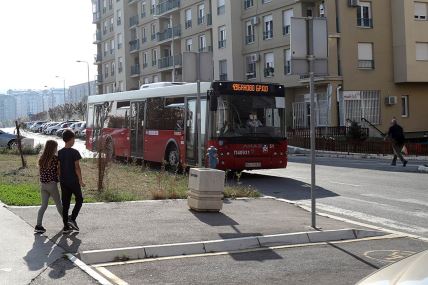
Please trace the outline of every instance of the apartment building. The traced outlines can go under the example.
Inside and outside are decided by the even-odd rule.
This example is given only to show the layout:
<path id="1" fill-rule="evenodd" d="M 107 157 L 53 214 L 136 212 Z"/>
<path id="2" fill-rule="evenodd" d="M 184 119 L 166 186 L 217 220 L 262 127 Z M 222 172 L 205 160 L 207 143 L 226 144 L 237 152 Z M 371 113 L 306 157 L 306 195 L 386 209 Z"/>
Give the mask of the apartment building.
<path id="1" fill-rule="evenodd" d="M 96 82 L 94 81 L 89 81 L 91 82 L 82 83 L 75 85 L 69 86 L 68 91 L 68 95 L 67 102 L 70 103 L 77 103 L 82 101 L 86 101 L 88 96 L 93 95 L 95 94 L 96 90 Z"/>
<path id="2" fill-rule="evenodd" d="M 16 117 L 16 101 L 14 97 L 13 96 L 5 95 L 0 94 L 0 122 L 5 122 L 10 120 L 14 120 Z"/>
<path id="3" fill-rule="evenodd" d="M 316 90 L 316 121 L 318 126 L 331 126 L 346 125 L 350 120 L 360 122 L 363 117 L 382 130 L 387 130 L 391 117 L 396 117 L 410 137 L 428 136 L 428 118 L 423 111 L 428 109 L 428 28 L 427 14 L 428 0 L 232 0 L 165 0 L 93 0 L 94 10 L 94 22 L 97 27 L 96 41 L 98 52 L 95 62 L 98 66 L 98 93 L 137 89 L 141 84 L 160 81 L 195 81 L 199 57 L 201 78 L 208 80 L 244 80 L 282 83 L 286 86 L 287 126 L 297 128 L 309 127 L 309 90 L 307 80 L 293 73 L 292 54 L 290 47 L 291 17 L 323 17 L 327 19 L 328 35 L 328 74 L 317 79 Z"/>

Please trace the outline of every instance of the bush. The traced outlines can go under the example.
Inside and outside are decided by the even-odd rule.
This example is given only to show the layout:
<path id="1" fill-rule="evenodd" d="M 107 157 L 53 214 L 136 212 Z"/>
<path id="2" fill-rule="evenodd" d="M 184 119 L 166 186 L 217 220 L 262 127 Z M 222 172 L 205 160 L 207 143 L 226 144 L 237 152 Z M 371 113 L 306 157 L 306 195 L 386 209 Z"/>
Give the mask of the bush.
<path id="1" fill-rule="evenodd" d="M 24 147 L 22 150 L 23 154 L 26 155 L 38 155 L 43 148 L 43 145 L 41 144 L 37 144 L 36 146 L 32 147 Z M 0 154 L 7 154 L 20 155 L 18 148 L 13 148 L 11 149 L 7 148 L 3 148 L 1 149 L 0 150 Z"/>

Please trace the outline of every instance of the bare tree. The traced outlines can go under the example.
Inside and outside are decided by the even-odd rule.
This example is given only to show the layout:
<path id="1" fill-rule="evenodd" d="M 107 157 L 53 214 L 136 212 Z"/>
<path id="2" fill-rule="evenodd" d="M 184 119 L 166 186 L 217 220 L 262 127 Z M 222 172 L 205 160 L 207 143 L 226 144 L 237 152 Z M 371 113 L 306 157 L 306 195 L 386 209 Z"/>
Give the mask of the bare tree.
<path id="1" fill-rule="evenodd" d="M 83 120 L 85 119 L 85 115 L 87 111 L 87 104 L 85 102 L 81 101 L 79 103 L 75 104 L 75 111 L 78 116 Z"/>

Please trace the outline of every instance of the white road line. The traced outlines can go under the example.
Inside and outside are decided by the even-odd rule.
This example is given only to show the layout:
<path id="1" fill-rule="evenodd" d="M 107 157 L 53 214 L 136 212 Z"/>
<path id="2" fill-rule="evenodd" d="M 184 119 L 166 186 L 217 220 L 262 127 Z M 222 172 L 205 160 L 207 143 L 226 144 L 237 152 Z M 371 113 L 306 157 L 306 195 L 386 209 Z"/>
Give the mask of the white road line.
<path id="1" fill-rule="evenodd" d="M 110 280 L 111 281 L 117 285 L 129 285 L 129 284 L 121 279 L 105 268 L 103 267 L 96 267 L 95 269 L 100 273 Z"/>
<path id="2" fill-rule="evenodd" d="M 384 218 L 362 213 L 349 210 L 333 206 L 317 203 L 317 209 L 319 210 L 346 216 L 355 218 L 360 220 L 369 222 L 373 224 L 378 224 L 384 226 L 382 227 L 391 228 L 408 232 L 414 233 L 419 235 L 428 233 L 428 228 L 426 228 L 415 226 L 410 226 L 394 220 Z M 306 202 L 300 202 L 296 204 L 309 208 L 310 208 L 310 201 Z"/>
<path id="3" fill-rule="evenodd" d="M 93 278 L 101 284 L 104 285 L 114 285 L 106 279 L 93 269 L 92 268 L 70 253 L 65 253 L 66 257 L 74 264 Z"/>
<path id="4" fill-rule="evenodd" d="M 393 198 L 385 196 L 369 193 L 365 194 L 363 193 L 358 195 L 369 197 L 378 198 L 386 200 L 398 202 L 403 203 L 415 204 L 420 205 L 426 207 L 428 207 L 428 203 L 420 200 L 411 199 L 407 199 Z"/>
<path id="5" fill-rule="evenodd" d="M 356 187 L 360 187 L 363 185 L 350 184 L 341 182 L 331 181 L 326 181 L 333 184 L 345 185 L 348 186 Z"/>

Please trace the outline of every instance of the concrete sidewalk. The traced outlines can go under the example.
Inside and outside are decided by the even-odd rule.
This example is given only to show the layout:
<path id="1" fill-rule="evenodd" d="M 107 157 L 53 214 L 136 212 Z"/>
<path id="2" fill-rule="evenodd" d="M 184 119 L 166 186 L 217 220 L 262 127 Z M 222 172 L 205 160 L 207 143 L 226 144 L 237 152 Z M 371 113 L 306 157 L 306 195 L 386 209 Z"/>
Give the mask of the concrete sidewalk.
<path id="1" fill-rule="evenodd" d="M 189 211 L 186 200 L 151 201 L 116 203 L 106 203 L 84 204 L 78 222 L 81 232 L 72 239 L 60 239 L 56 241 L 69 252 L 75 253 L 84 251 L 139 246 L 202 241 L 254 236 L 291 233 L 312 231 L 310 213 L 294 205 L 269 199 L 249 199 L 247 200 L 226 200 L 223 209 L 220 213 L 201 213 Z M 62 226 L 54 207 L 50 206 L 45 215 L 45 226 L 49 237 L 54 237 Z M 318 217 L 318 226 L 325 230 L 332 230 L 348 228 L 356 228 L 353 225 L 323 217 Z M 12 207 L 11 210 L 29 223 L 34 225 L 34 217 L 38 207 Z"/>

